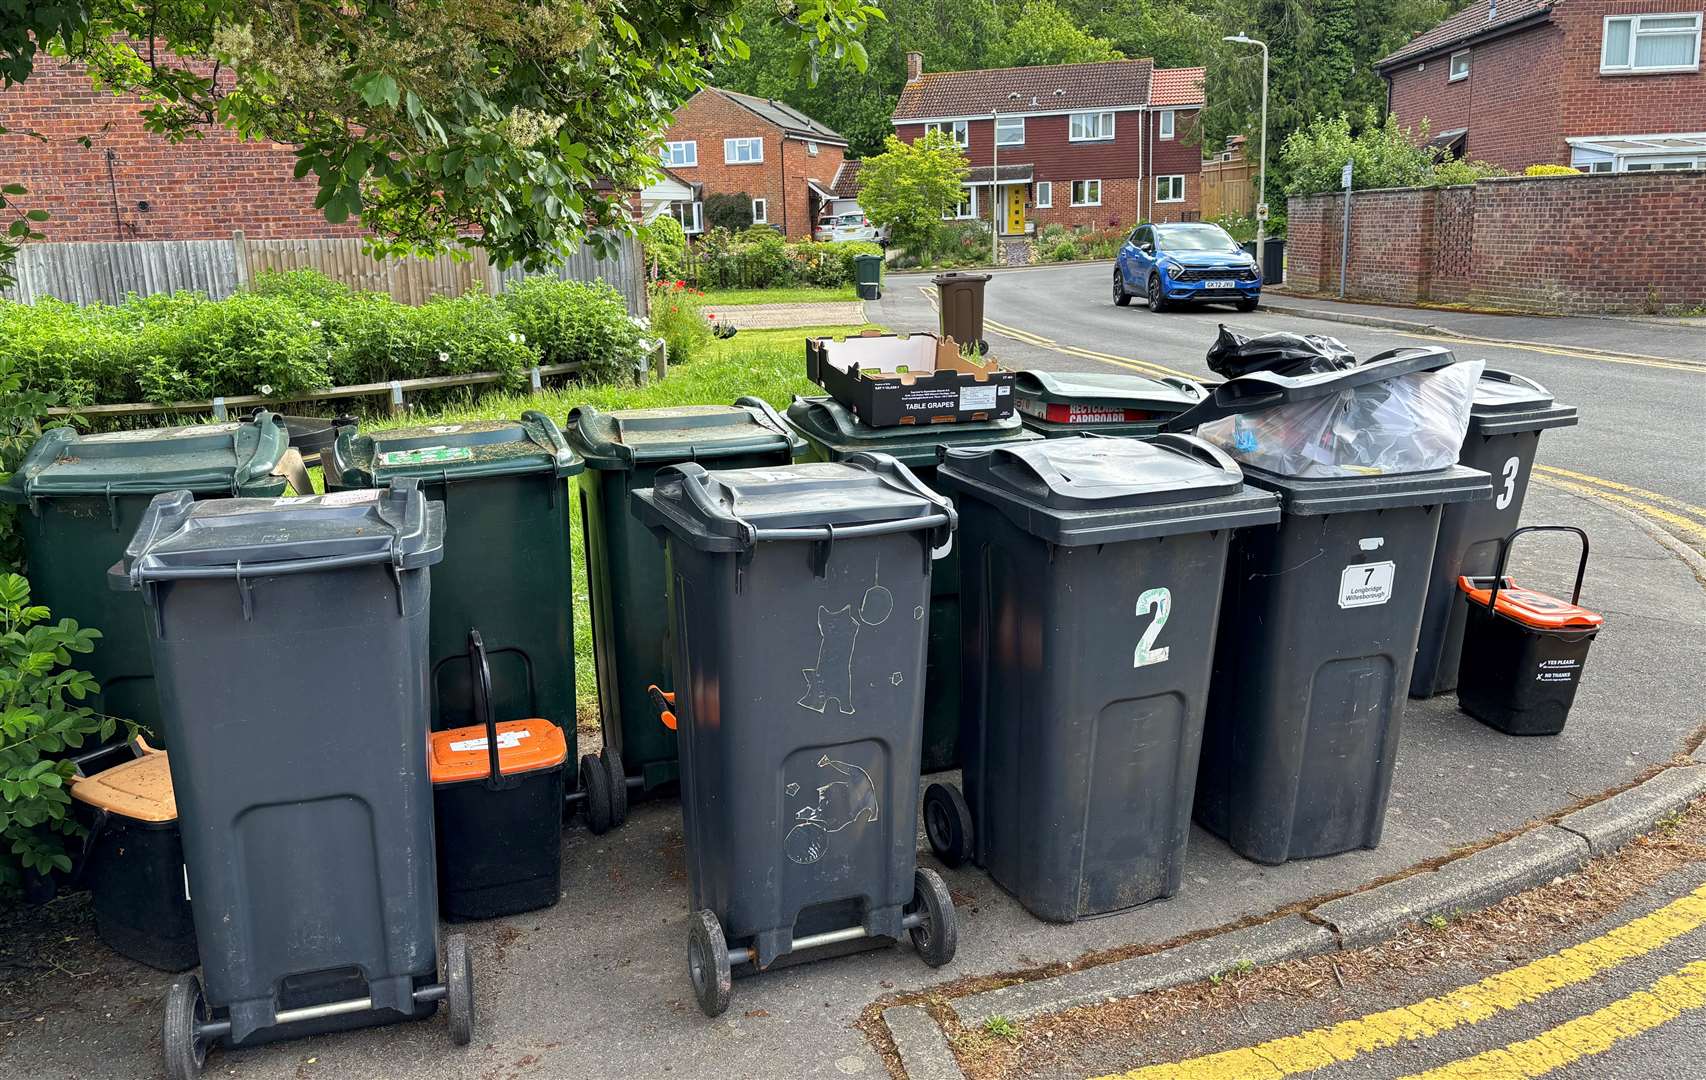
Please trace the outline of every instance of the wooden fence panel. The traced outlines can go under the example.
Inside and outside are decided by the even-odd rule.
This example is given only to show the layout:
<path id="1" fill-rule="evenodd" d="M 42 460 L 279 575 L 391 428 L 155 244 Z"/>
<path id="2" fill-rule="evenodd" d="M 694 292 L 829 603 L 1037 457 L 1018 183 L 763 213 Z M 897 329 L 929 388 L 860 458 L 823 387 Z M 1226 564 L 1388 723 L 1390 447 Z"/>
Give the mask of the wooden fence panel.
<path id="1" fill-rule="evenodd" d="M 129 293 L 148 295 L 185 289 L 202 291 L 215 298 L 227 297 L 238 288 L 237 264 L 232 242 L 225 240 L 57 243 L 25 244 L 13 270 L 18 283 L 0 295 L 26 303 L 48 296 L 80 304 L 122 302 Z"/>
<path id="2" fill-rule="evenodd" d="M 643 315 L 647 312 L 645 262 L 637 239 L 630 236 L 623 238 L 616 252 L 609 259 L 601 259 L 588 247 L 583 247 L 558 264 L 554 271 L 561 280 L 593 281 L 602 279 L 623 294 L 631 314 Z M 502 270 L 492 267 L 487 270 L 488 285 L 494 293 L 499 293 L 510 283 L 522 280 L 529 275 L 519 264 Z"/>
<path id="3" fill-rule="evenodd" d="M 1248 217 L 1254 216 L 1257 194 L 1255 183 L 1256 167 L 1248 161 L 1231 160 L 1219 162 L 1204 162 L 1201 174 L 1201 215 L 1205 221 L 1227 214 L 1236 214 Z"/>

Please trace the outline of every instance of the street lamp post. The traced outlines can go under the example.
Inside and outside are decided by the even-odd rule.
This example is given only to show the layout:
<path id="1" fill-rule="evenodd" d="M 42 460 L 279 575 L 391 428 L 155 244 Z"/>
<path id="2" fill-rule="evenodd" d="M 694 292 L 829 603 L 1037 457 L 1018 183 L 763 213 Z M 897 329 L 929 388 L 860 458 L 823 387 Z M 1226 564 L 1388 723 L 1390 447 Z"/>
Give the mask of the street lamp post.
<path id="1" fill-rule="evenodd" d="M 1262 52 L 1262 79 L 1259 164 L 1259 185 L 1257 215 L 1256 256 L 1259 271 L 1265 273 L 1265 225 L 1266 221 L 1265 182 L 1269 51 L 1265 42 L 1253 39 L 1241 32 L 1237 35 L 1223 37 L 1224 42 L 1240 44 L 1252 44 L 1260 47 Z"/>

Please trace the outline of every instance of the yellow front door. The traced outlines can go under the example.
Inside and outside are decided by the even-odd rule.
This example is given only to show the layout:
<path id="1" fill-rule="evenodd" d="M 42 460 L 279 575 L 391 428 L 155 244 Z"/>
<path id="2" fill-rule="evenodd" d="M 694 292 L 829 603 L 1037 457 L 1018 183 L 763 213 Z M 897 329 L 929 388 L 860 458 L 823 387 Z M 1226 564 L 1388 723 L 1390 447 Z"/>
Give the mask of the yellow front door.
<path id="1" fill-rule="evenodd" d="M 1010 235 L 1019 235 L 1024 233 L 1026 221 L 1025 214 L 1025 189 L 1023 185 L 1012 185 L 1007 187 L 1007 211 L 1006 232 Z"/>

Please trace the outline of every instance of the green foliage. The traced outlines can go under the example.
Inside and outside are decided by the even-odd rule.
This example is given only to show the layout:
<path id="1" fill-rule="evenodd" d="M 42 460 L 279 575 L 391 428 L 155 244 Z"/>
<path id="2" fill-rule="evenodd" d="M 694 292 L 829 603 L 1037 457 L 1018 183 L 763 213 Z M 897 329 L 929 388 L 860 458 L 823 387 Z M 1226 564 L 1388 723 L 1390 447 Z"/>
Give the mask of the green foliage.
<path id="1" fill-rule="evenodd" d="M 685 364 L 701 356 L 714 339 L 710 321 L 702 309 L 704 305 L 704 293 L 678 281 L 662 281 L 651 285 L 649 299 L 650 324 L 653 334 L 665 340 L 670 364 Z"/>
<path id="2" fill-rule="evenodd" d="M 309 319 L 289 298 L 240 293 L 220 302 L 206 301 L 191 304 L 175 319 L 146 322 L 130 348 L 130 361 L 137 373 L 143 398 L 158 402 L 207 399 L 222 393 L 265 394 L 298 394 L 330 386 L 321 336 Z"/>
<path id="3" fill-rule="evenodd" d="M 71 668 L 73 654 L 90 654 L 101 633 L 66 619 L 51 623 L 48 608 L 32 603 L 29 582 L 19 574 L 0 574 L 0 895 L 15 896 L 23 884 L 25 871 L 44 875 L 73 869 L 66 841 L 84 833 L 70 812 L 69 782 L 76 767 L 57 755 L 80 746 L 90 737 L 107 738 L 115 732 L 117 722 L 80 703 L 99 689 L 91 674 Z"/>
<path id="4" fill-rule="evenodd" d="M 0 301 L 0 362 L 6 362 L 25 386 L 49 393 L 57 402 L 72 406 L 134 400 L 140 393 L 132 360 L 135 335 L 148 316 L 140 311 L 127 313 L 103 304 L 84 307 L 45 297 L 31 306 Z"/>
<path id="5" fill-rule="evenodd" d="M 702 206 L 705 225 L 709 228 L 718 228 L 736 232 L 748 229 L 753 225 L 752 200 L 745 192 L 712 194 L 705 198 Z"/>
<path id="6" fill-rule="evenodd" d="M 1425 121 L 1419 134 L 1402 128 L 1391 114 L 1381 123 L 1371 107 L 1364 115 L 1360 131 L 1354 133 L 1346 115 L 1320 118 L 1287 138 L 1279 154 L 1288 175 L 1287 191 L 1292 195 L 1340 190 L 1342 166 L 1348 161 L 1353 162 L 1353 190 L 1471 183 L 1478 178 L 1502 174 L 1495 168 L 1482 163 L 1456 161 L 1425 145 L 1427 132 Z"/>
<path id="7" fill-rule="evenodd" d="M 853 257 L 860 254 L 882 254 L 882 248 L 874 243 L 849 241 L 820 243 L 808 241 L 790 244 L 771 227 L 757 226 L 737 235 L 718 228 L 703 235 L 694 246 L 686 277 L 701 288 L 784 288 L 796 285 L 831 287 L 851 283 L 854 279 Z"/>
<path id="8" fill-rule="evenodd" d="M 651 276 L 658 280 L 672 281 L 680 279 L 685 274 L 686 260 L 686 237 L 682 224 L 673 215 L 663 214 L 640 229 L 641 247 Z"/>
<path id="9" fill-rule="evenodd" d="M 1017 1041 L 1020 1037 L 1020 1030 L 1016 1022 L 1002 1015 L 997 1014 L 987 1017 L 984 1023 L 984 1031 L 990 1035 L 1010 1041 Z"/>
<path id="10" fill-rule="evenodd" d="M 943 268 L 986 265 L 991 261 L 991 233 L 989 223 L 978 220 L 954 220 L 937 224 L 931 231 L 931 237 L 927 245 L 927 260 L 930 265 Z"/>
<path id="11" fill-rule="evenodd" d="M 1081 28 L 1068 13 L 1049 0 L 1027 0 L 1018 18 L 1011 21 L 988 56 L 989 66 L 1006 67 L 1082 63 L 1121 59 L 1122 55 L 1109 40 L 1092 35 Z"/>
<path id="12" fill-rule="evenodd" d="M 13 359 L 0 355 L 0 484 L 4 484 L 43 431 L 41 419 L 52 402 L 48 395 L 37 389 L 28 388 Z M 22 569 L 24 552 L 15 522 L 20 507 L 0 501 L 0 573 Z"/>
<path id="13" fill-rule="evenodd" d="M 630 377 L 644 358 L 641 329 L 629 315 L 621 293 L 602 281 L 591 283 L 558 280 L 551 277 L 532 277 L 509 287 L 502 300 L 516 327 L 534 347 L 543 364 L 582 363 L 584 377 L 590 380 L 610 380 Z"/>
<path id="14" fill-rule="evenodd" d="M 1078 258 L 1079 250 L 1078 246 L 1071 238 L 1062 238 L 1046 249 L 1045 258 L 1049 261 L 1061 262 L 1072 261 Z"/>
<path id="15" fill-rule="evenodd" d="M 892 135 L 886 140 L 884 152 L 866 159 L 860 171 L 860 205 L 872 223 L 888 229 L 896 242 L 921 255 L 930 252 L 941 226 L 943 214 L 959 203 L 969 168 L 966 156 L 947 133 L 934 131 L 911 143 L 904 143 Z"/>
<path id="16" fill-rule="evenodd" d="M 1583 175 L 1582 170 L 1569 166 L 1550 164 L 1535 164 L 1527 167 L 1524 171 L 1524 176 L 1554 176 Z"/>

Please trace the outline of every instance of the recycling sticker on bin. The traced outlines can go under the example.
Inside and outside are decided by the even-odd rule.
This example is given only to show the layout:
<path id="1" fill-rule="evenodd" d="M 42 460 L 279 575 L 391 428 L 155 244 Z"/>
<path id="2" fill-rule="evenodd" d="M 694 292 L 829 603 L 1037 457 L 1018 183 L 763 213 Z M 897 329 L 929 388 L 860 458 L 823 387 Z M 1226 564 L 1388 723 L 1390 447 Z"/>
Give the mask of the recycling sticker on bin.
<path id="1" fill-rule="evenodd" d="M 474 451 L 467 447 L 433 446 L 384 452 L 378 455 L 380 465 L 390 467 L 451 463 L 472 460 Z"/>

